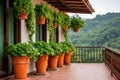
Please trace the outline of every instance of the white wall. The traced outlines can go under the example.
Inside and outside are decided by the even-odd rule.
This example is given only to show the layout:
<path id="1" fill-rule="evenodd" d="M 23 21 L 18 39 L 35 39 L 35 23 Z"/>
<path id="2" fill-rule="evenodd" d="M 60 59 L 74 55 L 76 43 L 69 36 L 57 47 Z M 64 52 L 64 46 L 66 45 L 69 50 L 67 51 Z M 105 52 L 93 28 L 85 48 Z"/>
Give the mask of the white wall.
<path id="1" fill-rule="evenodd" d="M 64 33 L 61 27 L 59 27 L 59 42 L 64 42 L 65 41 L 64 34 L 62 33 Z"/>
<path id="2" fill-rule="evenodd" d="M 21 42 L 23 43 L 24 42 L 28 42 L 29 40 L 29 31 L 27 30 L 25 20 L 21 20 Z M 35 71 L 35 62 L 32 60 L 30 60 L 30 63 L 28 71 L 29 72 Z M 33 36 L 33 41 L 35 41 L 35 33 Z"/>

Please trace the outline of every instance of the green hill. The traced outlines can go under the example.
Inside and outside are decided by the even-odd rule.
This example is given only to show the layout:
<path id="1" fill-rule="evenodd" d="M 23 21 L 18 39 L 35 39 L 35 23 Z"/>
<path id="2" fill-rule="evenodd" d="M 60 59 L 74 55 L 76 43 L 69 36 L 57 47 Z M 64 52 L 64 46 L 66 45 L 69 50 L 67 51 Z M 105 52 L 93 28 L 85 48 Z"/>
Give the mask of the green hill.
<path id="1" fill-rule="evenodd" d="M 74 45 L 85 46 L 105 46 L 110 47 L 115 49 L 119 49 L 120 51 L 120 13 L 109 13 L 105 15 L 97 15 L 96 18 L 90 19 L 86 19 L 85 22 L 85 27 L 81 29 L 78 33 L 76 33 L 70 30 L 69 31 L 68 33 L 69 39 Z"/>

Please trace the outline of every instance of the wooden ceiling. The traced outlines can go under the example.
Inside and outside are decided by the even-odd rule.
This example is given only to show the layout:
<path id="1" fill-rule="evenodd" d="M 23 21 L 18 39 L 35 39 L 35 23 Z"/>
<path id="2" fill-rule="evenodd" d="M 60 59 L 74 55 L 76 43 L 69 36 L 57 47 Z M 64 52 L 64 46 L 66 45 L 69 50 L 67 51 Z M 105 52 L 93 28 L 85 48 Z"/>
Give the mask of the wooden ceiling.
<path id="1" fill-rule="evenodd" d="M 73 13 L 93 13 L 94 11 L 94 10 L 88 0 L 43 0 L 45 1 L 52 5 L 53 6 L 54 6 L 60 10 L 61 11 Z"/>

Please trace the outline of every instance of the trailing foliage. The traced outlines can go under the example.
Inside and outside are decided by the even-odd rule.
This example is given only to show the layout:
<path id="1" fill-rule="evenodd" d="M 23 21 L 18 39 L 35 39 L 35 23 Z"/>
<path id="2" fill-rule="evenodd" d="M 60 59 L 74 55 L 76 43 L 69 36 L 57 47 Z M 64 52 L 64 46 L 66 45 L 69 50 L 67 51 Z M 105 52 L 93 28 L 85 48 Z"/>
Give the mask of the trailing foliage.
<path id="1" fill-rule="evenodd" d="M 21 12 L 26 13 L 30 14 L 28 13 L 30 13 L 31 5 L 31 3 L 32 5 L 31 0 L 14 0 L 13 2 L 13 6 L 16 14 L 16 18 Z"/>
<path id="2" fill-rule="evenodd" d="M 14 0 L 13 3 L 14 11 L 17 18 L 19 14 L 23 12 L 23 13 L 27 13 L 28 15 L 28 19 L 26 21 L 26 25 L 29 32 L 29 41 L 32 42 L 32 37 L 35 32 L 34 27 L 34 19 L 35 13 L 34 12 L 34 8 L 32 4 L 31 0 Z"/>
<path id="3" fill-rule="evenodd" d="M 28 20 L 27 18 L 26 23 L 27 28 L 29 31 L 29 41 L 32 42 L 32 40 L 33 42 L 32 37 L 35 32 L 34 22 L 35 18 L 34 19 L 35 14 L 33 5 L 32 4 L 31 2 L 31 7 L 30 12 L 28 16 Z"/>
<path id="4" fill-rule="evenodd" d="M 72 29 L 79 28 L 77 29 L 84 27 L 84 21 L 81 19 L 82 18 L 77 15 L 73 15 L 75 16 L 72 16 L 71 21 L 71 29 Z"/>

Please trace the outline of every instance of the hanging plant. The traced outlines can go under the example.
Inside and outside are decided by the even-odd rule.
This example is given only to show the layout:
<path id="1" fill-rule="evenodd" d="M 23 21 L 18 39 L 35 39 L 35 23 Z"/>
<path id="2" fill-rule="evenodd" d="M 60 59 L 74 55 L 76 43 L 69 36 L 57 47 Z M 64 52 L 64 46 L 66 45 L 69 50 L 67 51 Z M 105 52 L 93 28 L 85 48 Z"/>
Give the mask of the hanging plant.
<path id="1" fill-rule="evenodd" d="M 64 23 L 63 30 L 66 31 L 69 29 L 70 24 L 70 20 L 69 16 L 65 14 L 64 17 Z"/>
<path id="2" fill-rule="evenodd" d="M 26 23 L 27 28 L 29 31 L 29 41 L 32 42 L 33 42 L 32 37 L 35 32 L 34 22 L 35 18 L 34 17 L 35 15 L 34 8 L 31 2 L 31 7 L 30 12 L 28 16 L 28 20 L 27 18 Z"/>
<path id="3" fill-rule="evenodd" d="M 31 0 L 14 0 L 13 2 L 13 6 L 16 14 L 15 14 L 18 19 L 27 19 L 28 16 L 30 12 L 31 8 Z"/>
<path id="4" fill-rule="evenodd" d="M 60 12 L 55 12 L 57 11 L 53 12 L 53 16 L 54 18 L 53 23 L 53 27 L 54 29 L 58 27 L 62 22 L 62 20 Z"/>
<path id="5" fill-rule="evenodd" d="M 78 29 L 84 27 L 84 21 L 81 19 L 82 18 L 77 15 L 74 15 L 71 19 L 71 29 L 75 31 L 73 32 L 78 32 L 80 30 Z"/>
<path id="6" fill-rule="evenodd" d="M 37 4 L 35 7 L 35 13 L 37 20 L 38 24 L 43 25 L 44 25 L 47 18 L 49 18 L 51 13 L 49 13 L 50 11 L 50 7 L 49 9 L 48 5 L 46 5 L 42 3 L 43 4 Z"/>

